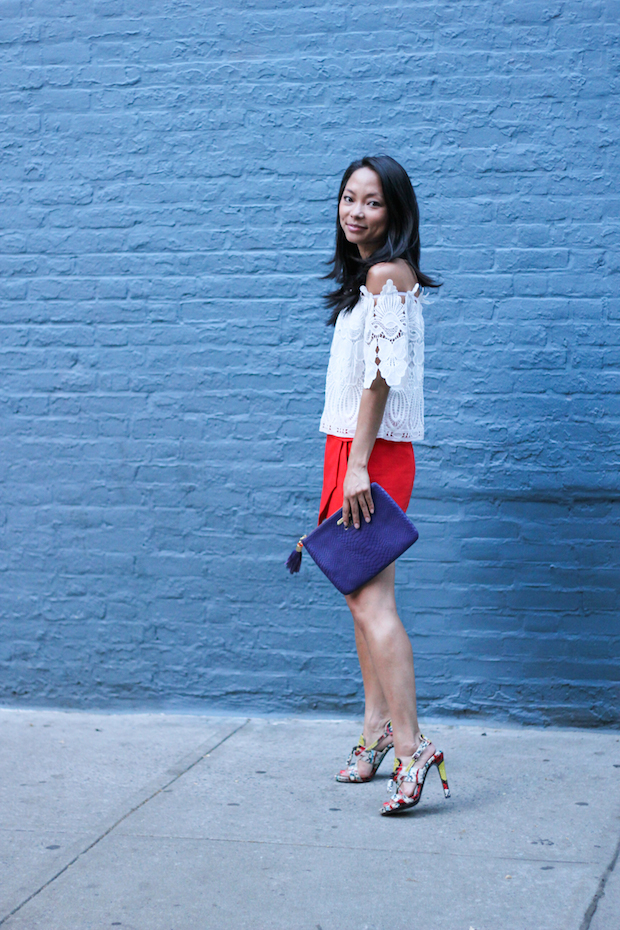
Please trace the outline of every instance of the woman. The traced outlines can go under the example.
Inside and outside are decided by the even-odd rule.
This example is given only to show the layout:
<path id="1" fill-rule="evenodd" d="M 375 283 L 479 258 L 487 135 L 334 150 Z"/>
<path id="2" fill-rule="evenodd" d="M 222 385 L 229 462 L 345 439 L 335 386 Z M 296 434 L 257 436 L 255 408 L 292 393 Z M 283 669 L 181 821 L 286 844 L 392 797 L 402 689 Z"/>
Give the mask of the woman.
<path id="1" fill-rule="evenodd" d="M 388 155 L 355 160 L 344 173 L 339 194 L 335 256 L 330 277 L 340 286 L 326 298 L 332 312 L 329 322 L 335 326 L 326 383 L 326 403 L 319 429 L 327 434 L 323 486 L 319 523 L 342 506 L 344 523 L 359 528 L 361 520 L 370 521 L 374 510 L 370 484 L 376 480 L 405 511 L 413 488 L 415 465 L 412 440 L 423 438 L 423 324 L 419 288 L 438 286 L 419 270 L 419 214 L 414 192 L 406 170 Z M 412 807 L 419 802 L 426 774 L 434 764 L 439 768 L 445 794 L 449 796 L 442 753 L 421 734 L 417 718 L 413 656 L 409 638 L 397 613 L 394 588 L 395 563 L 346 598 L 354 620 L 356 645 L 364 684 L 365 710 L 363 734 L 336 780 L 349 783 L 371 781 L 388 750 L 394 747 L 396 757 L 390 790 L 394 793 L 381 809 L 381 814 L 392 814 Z"/>

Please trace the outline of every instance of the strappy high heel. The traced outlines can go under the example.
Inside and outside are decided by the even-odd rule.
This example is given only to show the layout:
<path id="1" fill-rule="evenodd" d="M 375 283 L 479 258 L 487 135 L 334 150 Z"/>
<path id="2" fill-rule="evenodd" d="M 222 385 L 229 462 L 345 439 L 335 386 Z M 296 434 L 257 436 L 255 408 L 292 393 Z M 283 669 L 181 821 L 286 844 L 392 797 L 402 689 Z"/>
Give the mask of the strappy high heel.
<path id="1" fill-rule="evenodd" d="M 420 768 L 416 764 L 424 752 L 432 743 L 422 736 L 421 741 L 409 764 L 405 767 L 400 759 L 396 758 L 392 778 L 388 785 L 388 791 L 394 791 L 390 799 L 383 804 L 380 810 L 381 815 L 389 815 L 409 809 L 417 805 L 420 800 L 426 777 L 432 766 L 436 766 L 441 779 L 445 798 L 450 798 L 450 792 L 447 780 L 443 752 L 436 750 Z M 413 794 L 409 796 L 403 793 L 402 786 L 404 782 L 416 784 Z"/>
<path id="2" fill-rule="evenodd" d="M 339 772 L 335 777 L 338 782 L 349 783 L 362 783 L 371 781 L 389 750 L 393 747 L 393 734 L 391 720 L 388 720 L 382 734 L 370 746 L 366 746 L 365 739 L 363 733 L 358 743 L 352 749 L 347 762 L 347 767 Z M 362 777 L 359 773 L 357 766 L 359 761 L 363 761 L 372 766 L 372 771 L 368 776 Z M 380 750 L 376 749 L 383 738 L 388 738 L 388 743 Z"/>

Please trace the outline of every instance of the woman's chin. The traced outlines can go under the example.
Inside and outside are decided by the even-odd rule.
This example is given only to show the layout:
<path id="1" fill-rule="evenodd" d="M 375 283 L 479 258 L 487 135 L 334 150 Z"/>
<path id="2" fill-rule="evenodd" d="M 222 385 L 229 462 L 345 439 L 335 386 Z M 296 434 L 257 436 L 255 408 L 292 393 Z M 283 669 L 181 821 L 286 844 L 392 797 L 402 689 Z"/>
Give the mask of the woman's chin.
<path id="1" fill-rule="evenodd" d="M 364 245 L 365 238 L 363 234 L 351 232 L 345 229 L 345 237 L 349 243 L 357 245 Z"/>

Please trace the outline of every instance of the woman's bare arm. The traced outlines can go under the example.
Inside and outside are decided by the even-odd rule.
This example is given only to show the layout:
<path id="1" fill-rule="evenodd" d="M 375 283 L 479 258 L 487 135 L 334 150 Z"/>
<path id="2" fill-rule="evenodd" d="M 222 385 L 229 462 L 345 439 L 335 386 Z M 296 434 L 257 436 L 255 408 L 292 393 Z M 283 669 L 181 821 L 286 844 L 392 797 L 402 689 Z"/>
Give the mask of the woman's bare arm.
<path id="1" fill-rule="evenodd" d="M 355 436 L 352 443 L 343 489 L 343 513 L 344 525 L 348 526 L 351 519 L 356 529 L 360 526 L 361 514 L 368 523 L 374 510 L 367 467 L 382 419 L 390 388 L 379 374 L 371 387 L 363 390 L 360 405 Z"/>

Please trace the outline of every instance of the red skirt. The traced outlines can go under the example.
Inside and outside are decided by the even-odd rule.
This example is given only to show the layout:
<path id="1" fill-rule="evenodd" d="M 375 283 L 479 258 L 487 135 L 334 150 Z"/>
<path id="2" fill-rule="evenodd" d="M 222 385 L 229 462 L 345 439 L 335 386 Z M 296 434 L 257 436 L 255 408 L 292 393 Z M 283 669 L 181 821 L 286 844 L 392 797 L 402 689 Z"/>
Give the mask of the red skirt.
<path id="1" fill-rule="evenodd" d="M 370 481 L 380 484 L 405 512 L 409 503 L 413 487 L 415 474 L 415 462 L 412 442 L 396 442 L 377 438 L 369 460 L 368 467 Z M 324 463 L 323 486 L 320 507 L 319 524 L 342 507 L 343 501 L 343 485 L 353 439 L 344 439 L 327 434 Z"/>

